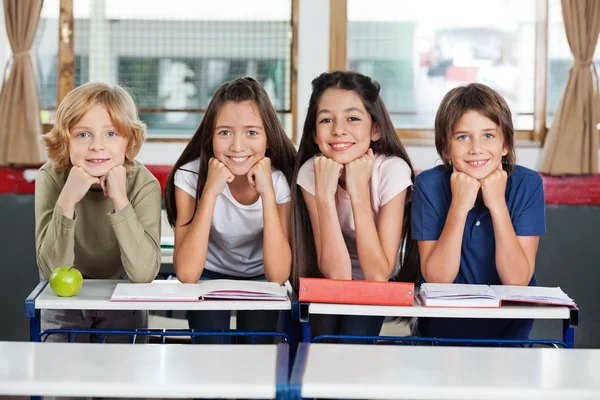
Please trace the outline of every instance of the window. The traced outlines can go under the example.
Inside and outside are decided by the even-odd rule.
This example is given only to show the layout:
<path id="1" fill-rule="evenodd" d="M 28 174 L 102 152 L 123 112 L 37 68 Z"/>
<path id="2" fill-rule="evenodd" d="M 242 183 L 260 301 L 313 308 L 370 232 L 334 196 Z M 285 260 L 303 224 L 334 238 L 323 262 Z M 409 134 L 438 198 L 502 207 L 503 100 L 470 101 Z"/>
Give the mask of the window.
<path id="1" fill-rule="evenodd" d="M 562 6 L 560 0 L 549 0 L 548 9 L 548 69 L 547 104 L 547 125 L 550 126 L 563 94 L 569 75 L 570 70 L 573 65 L 574 59 L 573 55 L 567 40 L 562 13 Z M 593 60 L 597 66 L 600 61 L 600 56 L 597 45 Z"/>
<path id="2" fill-rule="evenodd" d="M 244 75 L 253 76 L 264 85 L 288 132 L 292 132 L 292 15 L 292 0 L 258 0 L 251 2 L 243 0 L 127 0 L 78 0 L 74 3 L 75 85 L 90 81 L 117 83 L 128 87 L 136 102 L 142 120 L 147 124 L 149 136 L 191 136 L 198 125 L 215 89 L 222 83 Z M 48 71 L 39 70 L 41 105 L 50 114 L 56 107 L 57 41 L 59 0 L 45 1 L 44 8 L 47 16 L 42 18 L 45 25 L 38 33 L 37 51 L 40 65 L 45 65 Z M 44 41 L 52 43 L 41 54 Z"/>
<path id="3" fill-rule="evenodd" d="M 534 108 L 536 25 L 536 0 L 493 0 L 484 2 L 477 0 L 423 0 L 418 2 L 407 0 L 348 0 L 347 56 L 348 67 L 371 76 L 382 85 L 381 93 L 395 125 L 400 130 L 428 130 L 431 135 L 437 108 L 444 94 L 452 88 L 464 83 L 479 82 L 489 85 L 503 95 L 512 110 L 516 129 L 533 131 L 534 125 Z"/>

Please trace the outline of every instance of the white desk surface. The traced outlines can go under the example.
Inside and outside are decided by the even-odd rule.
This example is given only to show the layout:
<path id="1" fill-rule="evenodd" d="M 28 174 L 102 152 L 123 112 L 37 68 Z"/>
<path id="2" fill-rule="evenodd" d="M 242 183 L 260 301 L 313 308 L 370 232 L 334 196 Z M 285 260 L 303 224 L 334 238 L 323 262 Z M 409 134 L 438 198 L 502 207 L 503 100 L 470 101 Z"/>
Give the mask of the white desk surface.
<path id="1" fill-rule="evenodd" d="M 166 398 L 276 398 L 276 385 L 277 345 L 185 345 L 171 344 L 157 345 L 52 343 L 0 342 L 0 395 L 25 396 L 29 395 L 58 396 Z"/>
<path id="2" fill-rule="evenodd" d="M 504 306 L 497 308 L 478 308 L 422 307 L 416 299 L 413 307 L 389 306 L 357 305 L 336 304 L 326 303 L 311 303 L 309 306 L 309 314 L 359 315 L 395 316 L 400 317 L 430 317 L 453 318 L 499 318 L 522 319 L 570 319 L 570 308 L 563 306 Z"/>
<path id="3" fill-rule="evenodd" d="M 302 397 L 365 399 L 427 399 L 496 400 L 600 399 L 600 350 L 568 350 L 546 349 L 394 346 L 335 344 L 310 344 L 301 390 Z"/>
<path id="4" fill-rule="evenodd" d="M 209 300 L 194 302 L 167 302 L 163 301 L 151 302 L 146 301 L 142 302 L 114 302 L 109 300 L 117 283 L 126 282 L 122 280 L 107 280 L 85 279 L 79 293 L 72 297 L 59 297 L 54 294 L 49 285 L 45 286 L 35 300 L 35 309 L 67 309 L 90 310 L 288 310 L 292 308 L 290 299 L 283 301 L 260 301 L 248 300 L 244 301 L 228 300 Z M 32 294 L 39 290 L 39 285 Z"/>

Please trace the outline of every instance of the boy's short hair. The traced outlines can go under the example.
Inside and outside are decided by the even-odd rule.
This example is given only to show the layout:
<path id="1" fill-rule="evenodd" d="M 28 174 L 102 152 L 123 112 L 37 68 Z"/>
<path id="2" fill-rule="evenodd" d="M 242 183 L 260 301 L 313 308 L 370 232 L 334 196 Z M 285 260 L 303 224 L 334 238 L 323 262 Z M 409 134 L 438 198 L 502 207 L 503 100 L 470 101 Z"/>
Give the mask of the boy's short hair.
<path id="1" fill-rule="evenodd" d="M 134 159 L 140 149 L 145 137 L 145 124 L 139 119 L 135 102 L 129 93 L 121 86 L 102 83 L 87 83 L 74 89 L 67 94 L 57 109 L 55 123 L 51 131 L 43 137 L 49 157 L 54 163 L 57 169 L 63 171 L 71 168 L 69 148 L 70 129 L 95 105 L 102 105 L 108 113 L 116 130 L 128 140 L 124 165 L 129 173 L 133 167 Z"/>
<path id="2" fill-rule="evenodd" d="M 450 90 L 443 98 L 437 111 L 435 119 L 435 143 L 436 149 L 446 169 L 452 170 L 452 166 L 447 157 L 450 147 L 450 139 L 459 121 L 466 112 L 473 110 L 488 118 L 501 128 L 504 146 L 509 150 L 502 160 L 503 169 L 509 174 L 513 171 L 516 165 L 516 154 L 514 146 L 514 130 L 510 108 L 503 97 L 490 87 L 479 83 L 472 83 L 467 85 L 462 85 Z"/>

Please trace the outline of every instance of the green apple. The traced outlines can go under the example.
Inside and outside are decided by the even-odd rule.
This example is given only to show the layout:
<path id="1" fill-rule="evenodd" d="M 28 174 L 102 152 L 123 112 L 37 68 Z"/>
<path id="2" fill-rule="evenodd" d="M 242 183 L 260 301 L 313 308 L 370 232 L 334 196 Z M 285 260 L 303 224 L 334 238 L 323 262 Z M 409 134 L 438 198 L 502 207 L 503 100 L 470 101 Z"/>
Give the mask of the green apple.
<path id="1" fill-rule="evenodd" d="M 71 267 L 58 267 L 51 274 L 49 282 L 51 288 L 56 295 L 62 297 L 71 297 L 78 293 L 82 286 L 83 278 L 81 273 L 78 269 Z"/>

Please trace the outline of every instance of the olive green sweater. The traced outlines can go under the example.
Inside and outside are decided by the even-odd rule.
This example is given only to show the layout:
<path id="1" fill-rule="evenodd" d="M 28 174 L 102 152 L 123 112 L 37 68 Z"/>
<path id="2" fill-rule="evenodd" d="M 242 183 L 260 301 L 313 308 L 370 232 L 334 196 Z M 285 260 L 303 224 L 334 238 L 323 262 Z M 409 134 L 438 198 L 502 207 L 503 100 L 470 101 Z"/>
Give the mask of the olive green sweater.
<path id="1" fill-rule="evenodd" d="M 127 191 L 130 204 L 116 213 L 111 200 L 100 191 L 89 191 L 76 206 L 74 220 L 64 215 L 56 202 L 65 184 L 69 171 L 58 172 L 52 162 L 47 162 L 40 169 L 36 179 L 35 190 L 36 254 L 39 269 L 47 279 L 55 268 L 63 266 L 72 266 L 80 270 L 85 278 L 106 279 L 116 279 L 124 276 L 124 271 L 131 282 L 150 282 L 155 278 L 160 268 L 161 256 L 159 243 L 161 200 L 160 186 L 156 178 L 139 162 L 135 162 L 133 172 L 127 176 Z"/>

